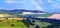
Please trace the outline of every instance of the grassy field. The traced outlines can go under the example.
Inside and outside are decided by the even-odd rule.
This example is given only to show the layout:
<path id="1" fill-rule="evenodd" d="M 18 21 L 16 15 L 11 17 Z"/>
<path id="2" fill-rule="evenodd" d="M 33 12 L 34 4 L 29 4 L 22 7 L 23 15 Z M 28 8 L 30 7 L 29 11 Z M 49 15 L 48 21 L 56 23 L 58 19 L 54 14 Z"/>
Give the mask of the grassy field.
<path id="1" fill-rule="evenodd" d="M 22 22 L 23 18 L 11 18 L 5 19 L 7 18 L 0 18 L 0 28 L 27 28 L 27 26 Z M 42 22 L 34 21 L 36 22 L 32 24 L 34 24 L 34 26 L 30 25 L 30 28 L 35 28 L 36 26 L 37 25 L 42 28 L 42 27 L 46 27 L 53 24 L 46 22 Z M 14 25 L 13 26 L 13 24 L 14 24 Z"/>
<path id="2" fill-rule="evenodd" d="M 2 21 L 2 18 L 0 18 L 0 28 L 27 28 L 25 24 L 20 20 L 16 20 L 14 19 L 15 20 L 11 19 L 13 20 L 7 19 L 8 20 L 4 19 Z M 11 25 L 14 24 L 14 26 Z"/>
<path id="3" fill-rule="evenodd" d="M 16 27 L 4 26 L 0 26 L 0 28 L 28 28 L 26 27 Z"/>

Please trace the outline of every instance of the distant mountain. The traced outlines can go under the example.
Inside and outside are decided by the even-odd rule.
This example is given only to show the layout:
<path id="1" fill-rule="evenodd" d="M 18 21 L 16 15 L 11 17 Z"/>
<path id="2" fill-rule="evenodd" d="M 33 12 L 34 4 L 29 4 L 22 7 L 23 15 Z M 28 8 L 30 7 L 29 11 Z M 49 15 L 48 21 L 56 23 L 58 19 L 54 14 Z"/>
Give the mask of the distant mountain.
<path id="1" fill-rule="evenodd" d="M 14 16 L 12 17 L 16 16 L 14 17 L 23 17 L 30 16 L 38 18 L 42 17 L 46 17 L 46 18 L 54 14 L 50 13 L 48 13 L 43 11 L 37 10 L 30 10 L 20 9 L 17 9 L 13 10 L 0 10 L 0 14 L 8 14 L 13 16 L 10 16 L 10 17 Z M 29 12 L 34 13 L 36 14 L 23 14 L 24 11 L 25 13 L 27 12 L 31 13 Z M 44 14 L 40 14 L 41 13 L 46 13 Z M 38 12 L 39 14 L 37 14 Z"/>
<path id="2" fill-rule="evenodd" d="M 0 14 L 5 14 L 3 13 L 12 14 L 20 14 L 24 12 L 28 12 L 39 13 L 45 13 L 43 11 L 37 10 L 30 10 L 20 9 L 16 9 L 14 10 L 0 10 Z"/>

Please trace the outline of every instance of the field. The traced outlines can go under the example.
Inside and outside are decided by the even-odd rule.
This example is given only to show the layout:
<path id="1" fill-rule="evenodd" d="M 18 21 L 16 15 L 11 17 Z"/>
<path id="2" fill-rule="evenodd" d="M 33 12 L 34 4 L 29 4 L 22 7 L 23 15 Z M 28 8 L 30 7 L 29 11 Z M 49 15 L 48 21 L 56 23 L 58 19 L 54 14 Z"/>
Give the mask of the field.
<path id="1" fill-rule="evenodd" d="M 9 19 L 4 18 L 0 18 L 0 28 L 27 28 L 25 24 L 21 21 L 23 19 L 21 18 L 7 18 Z M 21 19 L 21 20 L 20 21 L 20 19 Z"/>
<path id="2" fill-rule="evenodd" d="M 27 22 L 23 23 L 23 20 L 22 22 L 23 18 L 7 18 L 9 19 L 5 18 L 0 18 L 0 28 L 27 28 L 26 24 L 25 23 Z M 34 26 L 32 25 L 30 25 L 30 28 L 35 28 L 37 24 L 40 28 L 45 27 L 46 27 L 53 24 L 46 22 L 40 22 L 36 20 L 35 19 L 35 23 L 32 22 L 30 22 L 34 24 Z M 27 19 L 26 21 L 28 21 Z"/>

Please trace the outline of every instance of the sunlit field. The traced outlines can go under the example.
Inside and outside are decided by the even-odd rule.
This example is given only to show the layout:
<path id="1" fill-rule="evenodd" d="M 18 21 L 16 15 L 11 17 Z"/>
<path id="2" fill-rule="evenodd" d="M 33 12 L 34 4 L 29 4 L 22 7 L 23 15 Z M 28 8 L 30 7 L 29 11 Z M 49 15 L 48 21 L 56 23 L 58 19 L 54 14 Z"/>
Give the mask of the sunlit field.
<path id="1" fill-rule="evenodd" d="M 32 20 L 29 20 L 29 22 L 28 22 L 28 20 L 23 20 L 23 18 L 0 18 L 0 28 L 28 28 L 27 26 L 29 25 L 29 28 L 35 28 L 37 24 L 40 27 L 43 28 L 43 27 L 47 27 L 48 25 L 52 25 L 50 23 L 47 23 L 47 22 L 38 22 L 38 21 L 35 21 L 35 22 L 34 21 L 29 24 L 29 22 Z M 33 23 L 34 22 L 34 23 Z M 28 24 L 27 24 L 28 23 Z"/>
<path id="2" fill-rule="evenodd" d="M 4 18 L 0 18 L 0 28 L 27 28 L 26 25 L 20 20 L 24 20 L 21 18 L 7 18 L 9 19 Z"/>

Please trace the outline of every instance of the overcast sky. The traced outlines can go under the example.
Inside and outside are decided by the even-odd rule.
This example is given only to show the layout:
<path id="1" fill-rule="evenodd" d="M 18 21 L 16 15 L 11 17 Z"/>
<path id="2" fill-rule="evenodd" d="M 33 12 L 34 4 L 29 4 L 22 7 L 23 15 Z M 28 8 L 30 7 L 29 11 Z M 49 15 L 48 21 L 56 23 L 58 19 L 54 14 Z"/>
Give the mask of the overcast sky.
<path id="1" fill-rule="evenodd" d="M 40 10 L 48 12 L 60 12 L 60 0 L 0 0 L 0 9 L 6 9 L 10 10 L 15 9 L 21 9 L 34 10 Z"/>

